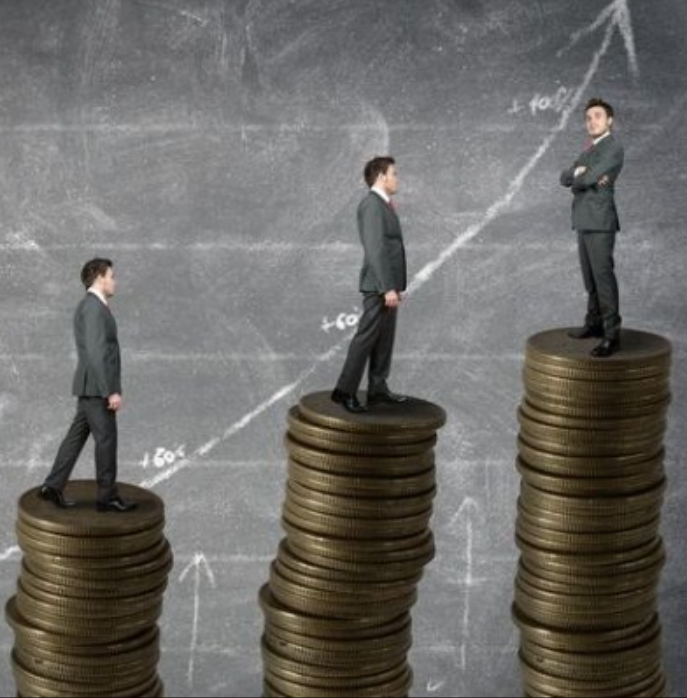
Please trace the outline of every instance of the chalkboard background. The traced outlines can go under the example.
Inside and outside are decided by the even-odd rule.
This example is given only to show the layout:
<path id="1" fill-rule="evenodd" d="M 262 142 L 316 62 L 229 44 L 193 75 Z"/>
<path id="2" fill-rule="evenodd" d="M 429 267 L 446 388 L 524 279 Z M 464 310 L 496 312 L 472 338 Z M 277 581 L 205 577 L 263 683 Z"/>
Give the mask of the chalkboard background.
<path id="1" fill-rule="evenodd" d="M 392 387 L 440 403 L 450 415 L 438 448 L 440 493 L 433 522 L 439 552 L 420 585 L 412 654 L 416 695 L 519 696 L 518 635 L 509 614 L 517 552 L 512 538 L 519 481 L 514 466 L 524 342 L 536 331 L 580 322 L 585 301 L 569 219 L 570 195 L 558 185 L 558 173 L 583 148 L 582 104 L 598 94 L 615 103 L 628 160 L 617 194 L 623 225 L 617 257 L 625 326 L 664 334 L 674 342 L 673 399 L 668 446 L 670 481 L 663 526 L 670 559 L 663 578 L 661 604 L 671 694 L 687 696 L 687 570 L 682 539 L 687 526 L 686 455 L 687 303 L 685 190 L 687 186 L 687 4 L 682 0 L 297 0 L 0 0 L 0 598 L 14 594 L 20 556 L 13 531 L 17 497 L 43 480 L 73 413 L 71 313 L 82 294 L 77 277 L 83 261 L 97 254 L 113 257 L 121 286 L 114 304 L 124 352 L 125 408 L 121 415 L 121 480 L 153 488 L 166 502 L 176 564 L 166 596 L 161 669 L 170 696 L 241 696 L 261 694 L 259 641 L 263 620 L 255 598 L 279 542 L 285 470 L 285 411 L 304 393 L 333 386 L 360 306 L 356 285 L 361 254 L 354 222 L 356 205 L 364 192 L 360 172 L 369 156 L 391 152 L 398 158 L 403 189 L 398 198 L 414 283 L 400 320 Z M 0 624 L 2 696 L 15 695 L 9 664 L 12 633 Z M 90 449 L 75 475 L 93 477 Z"/>

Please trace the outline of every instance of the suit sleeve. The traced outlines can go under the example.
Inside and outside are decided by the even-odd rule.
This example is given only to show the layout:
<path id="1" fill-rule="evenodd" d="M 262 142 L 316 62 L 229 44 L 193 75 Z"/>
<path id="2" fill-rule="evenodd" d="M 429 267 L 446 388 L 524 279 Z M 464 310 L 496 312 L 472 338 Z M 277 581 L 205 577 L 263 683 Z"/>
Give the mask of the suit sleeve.
<path id="1" fill-rule="evenodd" d="M 384 214 L 380 206 L 369 203 L 361 208 L 360 233 L 366 259 L 373 272 L 376 279 L 381 286 L 380 293 L 385 293 L 396 290 L 385 244 L 384 227 Z"/>
<path id="2" fill-rule="evenodd" d="M 561 185 L 568 188 L 572 187 L 574 180 L 574 167 L 563 171 L 561 175 L 560 180 Z"/>
<path id="3" fill-rule="evenodd" d="M 94 379 L 101 397 L 106 398 L 118 391 L 107 365 L 109 350 L 108 346 L 106 322 L 103 311 L 94 304 L 89 304 L 84 309 L 84 337 L 88 370 Z"/>
<path id="4" fill-rule="evenodd" d="M 623 167 L 624 159 L 624 150 L 622 146 L 616 143 L 606 151 L 597 163 L 591 167 L 583 174 L 574 178 L 572 185 L 573 189 L 579 191 L 583 191 L 597 186 L 600 179 L 607 175 L 613 182 L 618 176 Z"/>

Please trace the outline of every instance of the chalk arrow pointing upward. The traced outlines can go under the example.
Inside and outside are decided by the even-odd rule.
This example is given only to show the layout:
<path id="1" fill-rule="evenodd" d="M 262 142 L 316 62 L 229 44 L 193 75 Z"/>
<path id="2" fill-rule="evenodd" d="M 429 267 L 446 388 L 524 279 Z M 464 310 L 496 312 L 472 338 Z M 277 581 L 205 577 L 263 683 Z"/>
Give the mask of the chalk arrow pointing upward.
<path id="1" fill-rule="evenodd" d="M 506 192 L 489 206 L 480 220 L 464 230 L 458 232 L 453 241 L 433 260 L 429 262 L 414 275 L 405 294 L 409 298 L 431 281 L 438 271 L 454 258 L 459 251 L 477 237 L 491 224 L 509 210 L 513 201 L 521 192 L 531 174 L 536 171 L 539 165 L 582 104 L 586 93 L 597 74 L 602 60 L 608 53 L 617 30 L 625 41 L 631 74 L 639 76 L 639 69 L 628 0 L 613 0 L 590 25 L 574 33 L 567 47 L 561 50 L 558 55 L 562 55 L 571 49 L 584 37 L 592 34 L 605 25 L 606 31 L 601 45 L 593 54 L 587 71 L 561 115 L 560 119 L 519 172 L 515 173 Z M 290 384 L 283 386 L 254 409 L 229 427 L 224 434 L 209 441 L 189 456 L 172 467 L 141 483 L 141 487 L 150 489 L 180 472 L 246 428 L 273 406 L 294 393 L 314 374 L 318 366 L 328 362 L 342 351 L 355 332 L 354 330 L 344 336 L 339 343 L 323 354 L 308 368 Z"/>
<path id="2" fill-rule="evenodd" d="M 190 564 L 184 569 L 179 577 L 179 582 L 182 584 L 189 574 L 193 574 L 194 607 L 193 614 L 193 621 L 189 657 L 188 671 L 187 675 L 189 686 L 193 687 L 195 666 L 195 657 L 198 645 L 199 624 L 200 614 L 200 596 L 202 577 L 206 577 L 211 587 L 215 589 L 216 583 L 214 574 L 204 554 L 200 553 L 195 555 Z"/>
<path id="3" fill-rule="evenodd" d="M 562 56 L 576 45 L 585 37 L 595 32 L 606 24 L 606 36 L 609 43 L 616 29 L 621 33 L 628 56 L 630 71 L 634 77 L 639 77 L 639 67 L 636 50 L 632 20 L 628 0 L 614 0 L 598 17 L 592 24 L 572 34 L 570 42 L 566 47 L 558 52 L 558 57 Z"/>
<path id="4" fill-rule="evenodd" d="M 631 71 L 638 76 L 639 72 L 628 0 L 614 0 L 590 26 L 573 34 L 570 44 L 560 52 L 560 56 L 577 43 L 582 37 L 595 31 L 607 22 L 606 33 L 599 49 L 593 54 L 590 65 L 581 83 L 563 112 L 559 122 L 545 139 L 537 151 L 513 179 L 505 195 L 491 205 L 480 222 L 474 224 L 455 238 L 453 242 L 434 260 L 430 262 L 415 275 L 406 292 L 406 296 L 412 295 L 428 282 L 458 251 L 475 238 L 490 224 L 507 210 L 516 196 L 521 192 L 527 180 L 548 152 L 558 137 L 567 127 L 572 116 L 582 104 L 586 92 L 597 74 L 602 60 L 608 52 L 617 29 L 623 35 L 628 52 Z"/>

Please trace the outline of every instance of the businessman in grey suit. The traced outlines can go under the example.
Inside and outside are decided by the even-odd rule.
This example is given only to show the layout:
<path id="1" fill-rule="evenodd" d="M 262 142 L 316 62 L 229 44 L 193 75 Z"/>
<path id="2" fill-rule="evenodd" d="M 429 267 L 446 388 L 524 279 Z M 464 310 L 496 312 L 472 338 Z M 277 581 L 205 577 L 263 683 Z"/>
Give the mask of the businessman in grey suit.
<path id="1" fill-rule="evenodd" d="M 615 273 L 614 252 L 617 233 L 620 227 L 615 201 L 615 185 L 624 164 L 624 148 L 612 132 L 614 111 L 611 105 L 601 99 L 593 99 L 587 104 L 585 115 L 587 130 L 591 140 L 590 146 L 575 162 L 573 166 L 562 173 L 561 184 L 571 189 L 573 194 L 572 218 L 573 228 L 577 231 L 580 262 L 584 283 L 588 296 L 587 313 L 583 327 L 570 332 L 571 336 L 578 339 L 601 338 L 602 342 L 592 350 L 592 355 L 599 358 L 609 357 L 620 348 L 620 332 L 622 321 L 619 310 L 619 291 Z"/>
<path id="2" fill-rule="evenodd" d="M 395 160 L 390 157 L 376 157 L 365 165 L 364 178 L 371 190 L 358 206 L 357 219 L 358 229 L 364 252 L 364 259 L 359 281 L 359 289 L 363 296 L 363 312 L 356 334 L 351 342 L 345 363 L 331 398 L 352 413 L 367 412 L 369 406 L 377 404 L 401 404 L 407 401 L 408 397 L 391 392 L 387 383 L 390 374 L 396 327 L 397 314 L 407 283 L 406 257 L 400 221 L 393 207 L 392 198 L 398 191 L 398 179 Z M 360 403 L 356 394 L 368 366 L 368 393 L 367 406 Z"/>
<path id="3" fill-rule="evenodd" d="M 39 497 L 62 508 L 72 507 L 75 503 L 64 498 L 63 492 L 80 454 L 90 434 L 94 436 L 97 489 L 97 511 L 122 513 L 135 509 L 137 504 L 124 502 L 118 494 L 116 485 L 117 473 L 117 427 L 116 414 L 122 407 L 121 362 L 116 323 L 109 306 L 109 300 L 114 296 L 116 284 L 112 262 L 106 259 L 92 259 L 82 268 L 81 279 L 88 292 L 77 307 L 74 317 L 74 334 L 78 357 L 78 363 L 73 382 L 73 394 L 78 398 L 77 411 L 67 435 L 61 445 L 50 473 L 39 491 Z"/>

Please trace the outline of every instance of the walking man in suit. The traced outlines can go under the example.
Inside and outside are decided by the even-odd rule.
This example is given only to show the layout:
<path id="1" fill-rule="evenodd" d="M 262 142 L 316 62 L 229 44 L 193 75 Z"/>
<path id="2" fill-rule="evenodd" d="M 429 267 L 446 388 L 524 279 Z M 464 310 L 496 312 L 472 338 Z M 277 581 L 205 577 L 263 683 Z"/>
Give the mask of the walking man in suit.
<path id="1" fill-rule="evenodd" d="M 398 190 L 398 177 L 395 160 L 390 157 L 377 157 L 366 164 L 363 177 L 371 190 L 360 204 L 357 213 L 358 230 L 364 251 L 364 259 L 358 288 L 363 295 L 363 312 L 356 334 L 351 342 L 345 363 L 331 398 L 352 413 L 367 412 L 369 406 L 377 404 L 402 404 L 409 398 L 390 392 L 387 382 L 390 373 L 395 335 L 397 314 L 407 282 L 406 257 L 400 222 L 391 200 Z M 368 395 L 367 406 L 360 403 L 356 394 L 368 365 Z"/>
<path id="2" fill-rule="evenodd" d="M 570 332 L 570 336 L 579 339 L 598 337 L 603 340 L 592 352 L 593 357 L 608 358 L 620 348 L 621 317 L 619 313 L 619 293 L 613 257 L 617 233 L 620 227 L 614 196 L 616 182 L 624 165 L 624 148 L 612 133 L 614 111 L 611 105 L 600 99 L 591 99 L 586 108 L 586 127 L 591 140 L 590 147 L 576 160 L 573 166 L 562 173 L 561 184 L 571 189 L 574 197 L 572 212 L 573 228 L 577 231 L 580 262 L 585 288 L 588 294 L 588 309 L 583 327 Z"/>
<path id="3" fill-rule="evenodd" d="M 56 457 L 52 470 L 39 491 L 39 496 L 61 508 L 70 508 L 76 503 L 65 499 L 63 491 L 90 433 L 94 436 L 97 489 L 97 511 L 127 512 L 136 508 L 136 504 L 123 501 L 117 492 L 117 427 L 116 414 L 122 408 L 121 363 L 116 323 L 109 307 L 109 301 L 114 295 L 116 285 L 112 261 L 105 259 L 93 259 L 84 265 L 80 278 L 87 291 L 74 314 L 74 334 L 78 357 L 78 364 L 73 382 L 73 393 L 78 399 L 76 415 Z"/>

